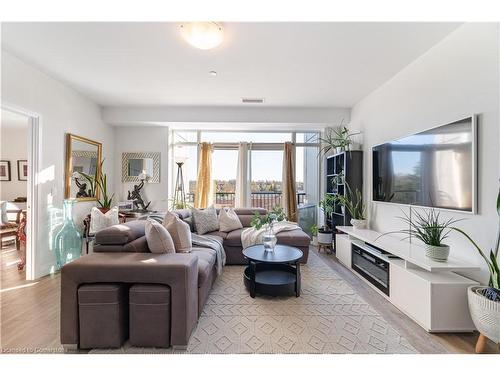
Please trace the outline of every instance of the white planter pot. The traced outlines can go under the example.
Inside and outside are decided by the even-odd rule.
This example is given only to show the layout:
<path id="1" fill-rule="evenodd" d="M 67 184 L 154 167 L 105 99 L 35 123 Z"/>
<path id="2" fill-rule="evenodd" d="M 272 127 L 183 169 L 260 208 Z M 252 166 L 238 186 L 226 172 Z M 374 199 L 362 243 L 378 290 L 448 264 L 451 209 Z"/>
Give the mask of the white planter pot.
<path id="1" fill-rule="evenodd" d="M 338 154 L 344 151 L 342 147 L 336 147 L 335 150 L 335 154 Z"/>
<path id="2" fill-rule="evenodd" d="M 425 255 L 433 260 L 441 262 L 446 262 L 448 258 L 450 250 L 450 248 L 448 245 L 434 246 L 429 245 L 425 245 L 426 249 L 426 251 Z"/>
<path id="3" fill-rule="evenodd" d="M 317 241 L 322 244 L 331 244 L 333 239 L 333 233 L 331 232 L 324 233 L 320 232 L 318 232 Z"/>
<path id="4" fill-rule="evenodd" d="M 482 286 L 472 286 L 468 288 L 468 303 L 471 317 L 478 331 L 496 343 L 500 343 L 500 302 L 496 302 L 488 299 L 479 293 L 488 287 Z"/>
<path id="5" fill-rule="evenodd" d="M 312 239 L 312 244 L 313 246 L 317 246 L 318 244 L 318 236 L 313 236 Z"/>
<path id="6" fill-rule="evenodd" d="M 351 219 L 350 224 L 356 229 L 366 229 L 367 225 L 367 220 L 365 219 L 361 220 L 355 219 Z"/>

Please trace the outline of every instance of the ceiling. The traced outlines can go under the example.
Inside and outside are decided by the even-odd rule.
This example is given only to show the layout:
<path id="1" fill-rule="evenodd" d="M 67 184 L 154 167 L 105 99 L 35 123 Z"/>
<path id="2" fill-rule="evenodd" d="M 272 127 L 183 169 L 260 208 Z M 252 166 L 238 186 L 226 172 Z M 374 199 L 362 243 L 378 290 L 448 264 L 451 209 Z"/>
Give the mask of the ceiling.
<path id="1" fill-rule="evenodd" d="M 100 105 L 191 105 L 224 106 L 241 105 L 241 97 L 265 97 L 265 106 L 323 107 L 350 107 L 386 81 L 458 27 L 458 23 L 223 23 L 225 39 L 219 47 L 209 51 L 194 49 L 181 38 L 178 23 L 2 23 L 2 48 L 70 85 Z M 215 78 L 208 73 L 213 70 L 218 72 Z"/>
<path id="2" fill-rule="evenodd" d="M 27 129 L 28 127 L 29 118 L 23 115 L 3 109 L 1 109 L 1 115 L 0 124 L 1 128 L 10 128 Z"/>

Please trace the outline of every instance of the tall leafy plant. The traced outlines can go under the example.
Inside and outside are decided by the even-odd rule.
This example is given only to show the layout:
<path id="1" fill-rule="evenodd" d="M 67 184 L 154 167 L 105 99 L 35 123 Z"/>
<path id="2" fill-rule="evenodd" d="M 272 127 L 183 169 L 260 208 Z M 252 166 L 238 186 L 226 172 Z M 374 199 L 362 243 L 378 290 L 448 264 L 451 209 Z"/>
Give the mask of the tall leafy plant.
<path id="1" fill-rule="evenodd" d="M 364 220 L 365 218 L 366 205 L 364 203 L 361 191 L 356 188 L 355 192 L 352 191 L 348 183 L 345 181 L 345 194 L 335 194 L 334 197 L 335 202 L 345 207 L 352 219 L 359 220 Z"/>
<path id="2" fill-rule="evenodd" d="M 343 125 L 343 120 L 339 127 L 331 129 L 331 128 L 326 130 L 324 136 L 319 138 L 322 145 L 319 152 L 319 155 L 324 155 L 338 147 L 344 150 L 348 150 L 351 144 L 352 146 L 353 141 L 352 137 L 361 133 L 360 132 L 352 133 L 347 127 Z"/>
<path id="3" fill-rule="evenodd" d="M 89 195 L 93 197 L 97 195 L 98 190 L 103 198 L 97 199 L 99 206 L 104 209 L 110 209 L 114 195 L 109 196 L 107 188 L 107 174 L 103 173 L 103 169 L 104 159 L 103 159 L 100 164 L 94 175 L 87 174 L 82 172 L 78 172 L 87 182 L 90 186 L 89 191 Z"/>
<path id="4" fill-rule="evenodd" d="M 328 219 L 334 211 L 334 209 L 335 199 L 333 195 L 329 194 L 325 194 L 323 199 L 318 202 L 320 208 L 323 212 L 324 216 L 324 223 L 323 227 L 324 229 L 328 229 L 329 227 L 327 221 Z"/>

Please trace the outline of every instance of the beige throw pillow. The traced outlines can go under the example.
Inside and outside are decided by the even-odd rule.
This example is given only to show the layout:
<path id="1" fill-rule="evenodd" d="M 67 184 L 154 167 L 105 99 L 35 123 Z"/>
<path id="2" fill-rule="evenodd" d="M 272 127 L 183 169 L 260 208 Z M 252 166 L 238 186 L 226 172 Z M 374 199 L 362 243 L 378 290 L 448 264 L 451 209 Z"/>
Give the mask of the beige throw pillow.
<path id="1" fill-rule="evenodd" d="M 191 234 L 190 228 L 188 224 L 183 221 L 175 214 L 171 212 L 167 212 L 163 221 L 163 225 L 171 235 L 176 251 L 177 252 L 190 252 L 192 247 Z"/>
<path id="2" fill-rule="evenodd" d="M 149 250 L 153 253 L 175 253 L 176 249 L 172 238 L 167 229 L 162 225 L 155 221 L 151 220 L 147 220 L 145 227 L 145 231 L 146 239 L 148 246 Z"/>
<path id="3" fill-rule="evenodd" d="M 238 216 L 235 212 L 233 208 L 221 208 L 219 215 L 219 230 L 222 232 L 229 232 L 237 229 L 244 228 Z"/>
<path id="4" fill-rule="evenodd" d="M 197 234 L 201 235 L 207 233 L 219 230 L 219 226 L 217 214 L 216 209 L 212 206 L 203 209 L 192 208 L 191 211 L 195 229 Z"/>
<path id="5" fill-rule="evenodd" d="M 118 207 L 115 206 L 105 213 L 103 213 L 96 207 L 92 207 L 91 211 L 90 230 L 89 229 L 90 234 L 94 234 L 101 230 L 109 227 L 113 225 L 119 224 L 119 217 L 118 213 L 119 213 Z"/>

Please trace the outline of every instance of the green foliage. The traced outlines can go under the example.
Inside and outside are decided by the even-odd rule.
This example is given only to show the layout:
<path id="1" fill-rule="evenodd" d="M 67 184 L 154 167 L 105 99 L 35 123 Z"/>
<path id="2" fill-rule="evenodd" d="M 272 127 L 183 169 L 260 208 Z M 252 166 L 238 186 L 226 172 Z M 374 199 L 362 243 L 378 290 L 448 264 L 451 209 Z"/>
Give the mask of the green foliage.
<path id="1" fill-rule="evenodd" d="M 270 223 L 277 222 L 287 220 L 287 218 L 282 207 L 276 206 L 269 212 L 266 215 L 262 216 L 257 212 L 255 212 L 253 218 L 252 216 L 251 225 L 258 230 L 262 228 L 265 225 L 272 224 Z"/>
<path id="2" fill-rule="evenodd" d="M 324 224 L 324 228 L 328 228 L 327 221 L 328 217 L 334 212 L 334 208 L 335 200 L 334 196 L 330 194 L 325 194 L 323 199 L 319 201 L 318 205 L 323 212 L 325 221 Z"/>
<path id="3" fill-rule="evenodd" d="M 403 212 L 403 217 L 398 217 L 409 225 L 408 229 L 392 232 L 389 233 L 403 233 L 408 236 L 404 238 L 415 237 L 424 243 L 433 246 L 442 246 L 444 241 L 449 235 L 452 229 L 453 224 L 459 221 L 452 218 L 444 221 L 440 219 L 440 213 L 433 209 L 431 209 L 427 212 L 421 213 L 415 209 L 413 212 L 413 217 L 411 217 L 407 214 Z"/>
<path id="4" fill-rule="evenodd" d="M 356 220 L 365 220 L 365 215 L 366 207 L 363 201 L 362 193 L 356 187 L 356 191 L 353 193 L 348 183 L 345 181 L 345 194 L 335 194 L 334 197 L 335 202 L 346 208 L 352 218 Z"/>
<path id="5" fill-rule="evenodd" d="M 313 224 L 310 228 L 311 233 L 313 236 L 317 236 L 318 234 L 319 229 L 317 225 L 315 224 Z"/>
<path id="6" fill-rule="evenodd" d="M 101 171 L 103 171 L 104 158 L 100 164 L 99 169 L 97 169 L 95 175 L 93 176 L 82 172 L 78 172 L 88 183 L 90 187 L 89 194 L 91 197 L 95 197 L 98 190 L 101 194 L 102 198 L 97 200 L 100 207 L 108 209 L 111 208 L 112 201 L 114 197 L 114 193 L 110 196 L 108 195 L 107 186 L 107 175 Z"/>
<path id="7" fill-rule="evenodd" d="M 343 119 L 340 126 L 336 128 L 330 128 L 326 130 L 324 137 L 320 137 L 319 139 L 322 144 L 319 155 L 324 155 L 334 149 L 338 147 L 342 148 L 344 150 L 348 149 L 353 142 L 352 137 L 361 133 L 360 132 L 352 133 L 347 127 L 343 125 Z"/>

